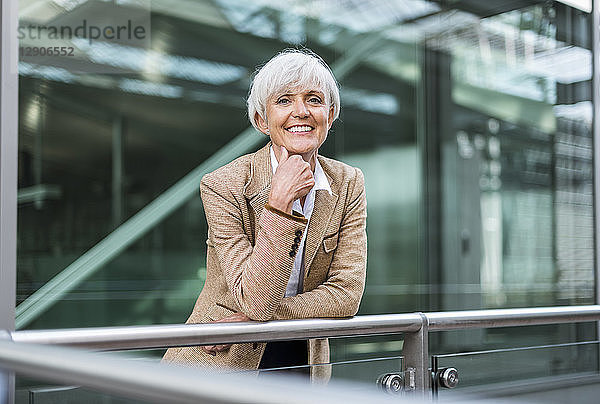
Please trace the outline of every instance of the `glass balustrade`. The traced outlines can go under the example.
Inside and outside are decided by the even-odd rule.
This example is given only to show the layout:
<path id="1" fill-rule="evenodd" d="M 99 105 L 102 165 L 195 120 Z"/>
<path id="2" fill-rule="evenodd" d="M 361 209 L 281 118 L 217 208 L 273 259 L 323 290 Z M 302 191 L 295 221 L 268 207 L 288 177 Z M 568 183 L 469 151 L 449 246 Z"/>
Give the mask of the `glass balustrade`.
<path id="1" fill-rule="evenodd" d="M 436 355 L 432 355 L 432 372 L 436 375 L 432 388 L 435 395 L 441 398 L 449 398 L 453 396 L 487 398 L 498 397 L 537 402 L 571 402 L 576 397 L 575 401 L 583 403 L 592 403 L 597 401 L 597 395 L 600 390 L 600 376 L 598 369 L 599 341 L 585 341 L 584 342 L 518 347 Z M 443 377 L 445 369 L 457 369 L 458 382 L 455 388 L 447 388 L 448 380 Z"/>

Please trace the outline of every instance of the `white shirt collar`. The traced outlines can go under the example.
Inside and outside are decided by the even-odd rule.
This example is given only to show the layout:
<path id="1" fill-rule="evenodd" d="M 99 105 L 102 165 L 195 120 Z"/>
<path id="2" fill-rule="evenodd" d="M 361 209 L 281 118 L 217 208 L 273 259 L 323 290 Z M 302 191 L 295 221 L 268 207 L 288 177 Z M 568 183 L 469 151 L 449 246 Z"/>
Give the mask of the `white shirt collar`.
<path id="1" fill-rule="evenodd" d="M 300 200 L 296 199 L 293 203 L 292 209 L 297 212 L 302 213 L 309 222 L 309 227 L 316 197 L 316 190 L 326 190 L 331 196 L 332 192 L 329 182 L 317 158 L 314 173 L 315 184 L 308 193 L 303 206 L 301 206 Z M 300 277 L 303 272 L 304 262 L 303 263 L 305 243 L 308 231 L 304 231 L 302 235 L 298 250 L 286 289 L 285 296 L 295 296 L 298 292 L 298 288 L 300 284 Z M 270 150 L 271 162 L 274 174 L 278 166 L 278 162 L 275 156 L 272 145 Z"/>
<path id="2" fill-rule="evenodd" d="M 314 174 L 315 186 L 310 190 L 326 190 L 332 196 L 332 191 L 328 180 L 317 158 L 316 161 Z M 278 167 L 278 162 L 276 157 L 272 146 L 270 146 L 270 153 L 271 159 L 272 169 L 273 175 Z"/>

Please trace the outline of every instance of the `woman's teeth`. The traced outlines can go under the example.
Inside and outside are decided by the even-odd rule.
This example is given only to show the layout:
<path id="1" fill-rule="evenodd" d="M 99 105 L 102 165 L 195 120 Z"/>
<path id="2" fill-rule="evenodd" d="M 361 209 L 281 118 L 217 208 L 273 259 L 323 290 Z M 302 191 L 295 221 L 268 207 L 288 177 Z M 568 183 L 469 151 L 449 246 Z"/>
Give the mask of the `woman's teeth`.
<path id="1" fill-rule="evenodd" d="M 294 126 L 287 129 L 287 130 L 291 132 L 307 132 L 313 129 L 312 127 L 308 126 Z"/>

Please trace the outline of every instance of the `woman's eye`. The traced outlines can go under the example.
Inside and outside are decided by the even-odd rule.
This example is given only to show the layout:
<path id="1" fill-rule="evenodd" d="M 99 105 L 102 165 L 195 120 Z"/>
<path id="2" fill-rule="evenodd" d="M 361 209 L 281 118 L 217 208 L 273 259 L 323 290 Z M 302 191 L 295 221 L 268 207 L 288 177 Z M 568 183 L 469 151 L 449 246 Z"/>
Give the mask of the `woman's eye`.
<path id="1" fill-rule="evenodd" d="M 313 103 L 318 103 L 318 104 L 322 103 L 322 100 L 318 97 L 312 97 L 308 100 Z"/>
<path id="2" fill-rule="evenodd" d="M 286 104 L 290 101 L 289 100 L 285 98 L 282 98 L 277 100 L 277 104 Z"/>

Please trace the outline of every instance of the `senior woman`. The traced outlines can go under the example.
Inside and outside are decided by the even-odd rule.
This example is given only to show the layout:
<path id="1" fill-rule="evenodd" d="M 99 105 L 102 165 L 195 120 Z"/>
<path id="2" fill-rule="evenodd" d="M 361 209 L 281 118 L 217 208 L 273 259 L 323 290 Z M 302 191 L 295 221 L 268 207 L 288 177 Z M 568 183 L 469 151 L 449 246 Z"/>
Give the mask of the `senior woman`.
<path id="1" fill-rule="evenodd" d="M 248 114 L 253 127 L 270 137 L 270 142 L 255 153 L 245 155 L 203 177 L 200 188 L 208 225 L 206 282 L 187 323 L 228 322 L 257 320 L 349 317 L 357 313 L 364 288 L 366 269 L 366 203 L 363 174 L 359 169 L 319 155 L 318 151 L 340 111 L 339 89 L 332 72 L 322 59 L 310 51 L 286 50 L 275 56 L 258 71 L 252 83 L 248 100 Z M 329 362 L 329 346 L 326 338 L 300 341 L 173 348 L 165 353 L 164 361 L 228 368 L 256 369 L 311 364 L 324 364 Z M 315 366 L 311 372 L 313 378 L 328 378 L 328 366 Z"/>

